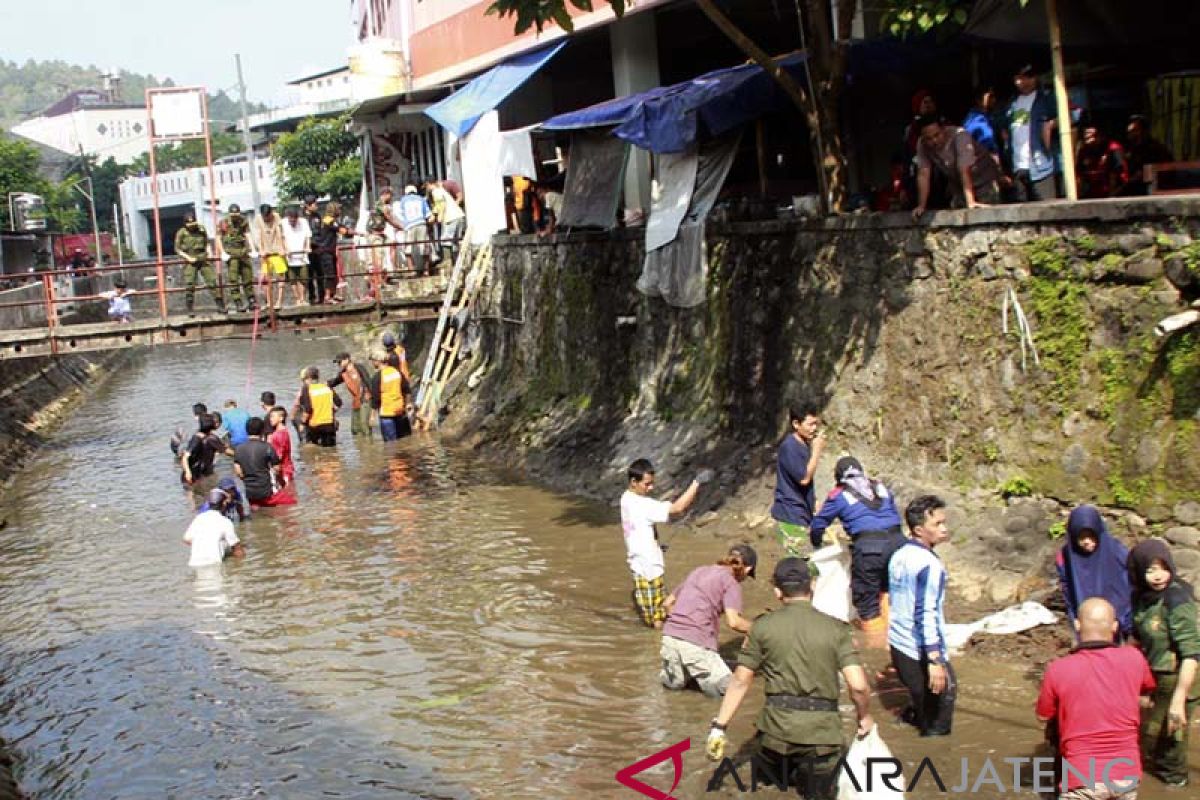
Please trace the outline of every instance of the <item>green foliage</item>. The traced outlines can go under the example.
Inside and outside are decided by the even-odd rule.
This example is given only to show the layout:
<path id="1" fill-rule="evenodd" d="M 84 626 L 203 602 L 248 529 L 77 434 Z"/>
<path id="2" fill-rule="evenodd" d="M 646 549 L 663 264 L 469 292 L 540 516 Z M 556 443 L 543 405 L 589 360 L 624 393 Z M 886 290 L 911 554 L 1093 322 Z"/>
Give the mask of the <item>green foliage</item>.
<path id="1" fill-rule="evenodd" d="M 1149 481 L 1146 477 L 1139 478 L 1127 485 L 1122 477 L 1118 475 L 1111 475 L 1107 478 L 1112 498 L 1113 505 L 1124 508 L 1133 509 L 1137 507 L 1145 497 L 1149 489 Z"/>
<path id="2" fill-rule="evenodd" d="M 515 32 L 518 36 L 533 27 L 540 33 L 548 22 L 555 22 L 563 31 L 572 32 L 574 27 L 568 8 L 568 4 L 578 10 L 585 12 L 594 11 L 593 0 L 494 0 L 485 13 L 492 15 L 515 18 Z M 623 16 L 626 6 L 625 0 L 601 0 L 601 3 L 608 2 L 617 18 Z"/>
<path id="3" fill-rule="evenodd" d="M 1194 327 L 1171 336 L 1164 345 L 1162 351 L 1166 369 L 1166 378 L 1171 387 L 1173 411 L 1176 418 L 1194 418 L 1200 411 L 1200 333 Z"/>
<path id="4" fill-rule="evenodd" d="M 1067 534 L 1067 526 L 1065 520 L 1059 520 L 1050 525 L 1048 532 L 1049 538 L 1053 540 L 1060 540 Z"/>
<path id="5" fill-rule="evenodd" d="M 1024 476 L 1014 476 L 1007 479 L 999 485 L 998 490 L 999 494 L 1004 498 L 1017 497 L 1027 497 L 1033 495 L 1033 486 L 1031 480 Z"/>
<path id="6" fill-rule="evenodd" d="M 40 172 L 41 155 L 33 146 L 17 139 L 0 136 L 0 228 L 8 229 L 12 227 L 7 204 L 4 199 L 9 192 L 27 192 L 39 195 L 45 200 L 49 230 L 74 232 L 84 229 L 87 215 L 81 206 L 84 198 L 69 186 L 74 180 L 69 178 L 61 184 L 56 185 L 45 179 Z"/>
<path id="7" fill-rule="evenodd" d="M 155 146 L 155 167 L 159 173 L 205 166 L 207 162 L 204 141 L 199 139 L 193 139 Z M 214 162 L 221 158 L 242 152 L 244 148 L 241 138 L 232 134 L 216 132 L 211 135 L 212 158 Z M 126 174 L 146 174 L 150 173 L 149 154 L 142 154 L 132 161 L 126 169 Z"/>
<path id="8" fill-rule="evenodd" d="M 1044 238 L 1029 243 L 1025 248 L 1034 272 L 1029 282 L 1031 309 L 1036 320 L 1034 335 L 1042 365 L 1051 378 L 1048 397 L 1066 408 L 1072 399 L 1078 383 L 1082 362 L 1088 348 L 1092 323 L 1087 302 L 1087 286 L 1072 279 L 1066 254 L 1056 238 Z"/>
<path id="9" fill-rule="evenodd" d="M 279 172 L 278 177 L 281 197 L 298 199 L 307 194 L 330 197 L 340 201 L 352 201 L 361 189 L 361 163 L 358 137 L 348 131 L 346 117 L 333 119 L 310 119 L 303 121 L 295 132 L 282 135 L 272 150 Z"/>
<path id="10" fill-rule="evenodd" d="M 969 9 L 974 0 L 893 0 L 885 5 L 881 26 L 895 37 L 903 37 L 922 34 L 944 25 L 960 27 L 966 23 Z"/>
<path id="11" fill-rule="evenodd" d="M 989 442 L 984 443 L 983 450 L 983 454 L 986 461 L 993 464 L 999 461 L 1001 454 L 999 446 L 994 442 Z"/>

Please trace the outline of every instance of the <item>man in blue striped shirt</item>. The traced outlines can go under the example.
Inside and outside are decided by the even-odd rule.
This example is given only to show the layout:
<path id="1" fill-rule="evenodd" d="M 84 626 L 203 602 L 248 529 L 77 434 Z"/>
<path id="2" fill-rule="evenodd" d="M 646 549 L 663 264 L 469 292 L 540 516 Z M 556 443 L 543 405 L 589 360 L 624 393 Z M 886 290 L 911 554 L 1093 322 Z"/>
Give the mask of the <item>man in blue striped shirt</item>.
<path id="1" fill-rule="evenodd" d="M 944 501 L 934 495 L 924 495 L 913 500 L 905 510 L 905 519 L 910 531 L 910 539 L 894 553 L 889 563 L 889 586 L 891 603 L 888 639 L 893 665 L 911 697 L 911 721 L 919 728 L 921 736 L 950 735 L 957 686 L 955 676 L 949 662 L 944 633 L 944 605 L 947 574 L 941 561 L 934 553 L 934 548 L 949 539 Z"/>

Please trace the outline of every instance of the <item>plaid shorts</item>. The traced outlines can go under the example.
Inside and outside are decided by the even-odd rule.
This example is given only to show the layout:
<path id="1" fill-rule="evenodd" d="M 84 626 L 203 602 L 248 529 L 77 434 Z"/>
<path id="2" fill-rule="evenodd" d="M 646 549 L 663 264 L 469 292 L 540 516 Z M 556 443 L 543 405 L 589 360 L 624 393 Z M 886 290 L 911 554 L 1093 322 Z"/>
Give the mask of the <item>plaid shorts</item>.
<path id="1" fill-rule="evenodd" d="M 664 622 L 667 615 L 663 605 L 665 597 L 665 587 L 663 577 L 650 578 L 634 575 L 634 587 L 633 596 L 635 606 L 644 624 L 651 627 L 657 622 Z"/>

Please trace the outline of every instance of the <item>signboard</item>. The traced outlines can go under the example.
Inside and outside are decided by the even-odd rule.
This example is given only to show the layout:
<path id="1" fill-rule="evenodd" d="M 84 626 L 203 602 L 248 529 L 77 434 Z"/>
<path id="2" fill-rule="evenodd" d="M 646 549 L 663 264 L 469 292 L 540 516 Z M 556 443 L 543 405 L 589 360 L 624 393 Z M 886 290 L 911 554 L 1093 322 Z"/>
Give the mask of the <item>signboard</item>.
<path id="1" fill-rule="evenodd" d="M 205 136 L 204 114 L 203 107 L 204 100 L 203 89 L 198 88 L 178 91 L 162 92 L 151 91 L 147 92 L 152 128 L 152 137 L 157 138 L 186 137 Z"/>

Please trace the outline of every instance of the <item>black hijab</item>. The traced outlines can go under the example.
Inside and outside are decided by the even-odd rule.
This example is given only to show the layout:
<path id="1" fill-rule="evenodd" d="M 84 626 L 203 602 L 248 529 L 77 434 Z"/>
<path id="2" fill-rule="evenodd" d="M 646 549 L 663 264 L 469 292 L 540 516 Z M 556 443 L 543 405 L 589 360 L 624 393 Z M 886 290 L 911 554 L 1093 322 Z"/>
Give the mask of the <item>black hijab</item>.
<path id="1" fill-rule="evenodd" d="M 1191 586 L 1180 578 L 1167 543 L 1160 539 L 1149 539 L 1139 543 L 1129 553 L 1128 564 L 1130 584 L 1133 588 L 1135 604 L 1141 606 L 1150 605 L 1163 598 L 1171 608 L 1194 599 L 1194 593 Z M 1171 574 L 1171 580 L 1163 590 L 1153 591 L 1146 581 L 1145 572 L 1156 559 L 1161 562 Z"/>

